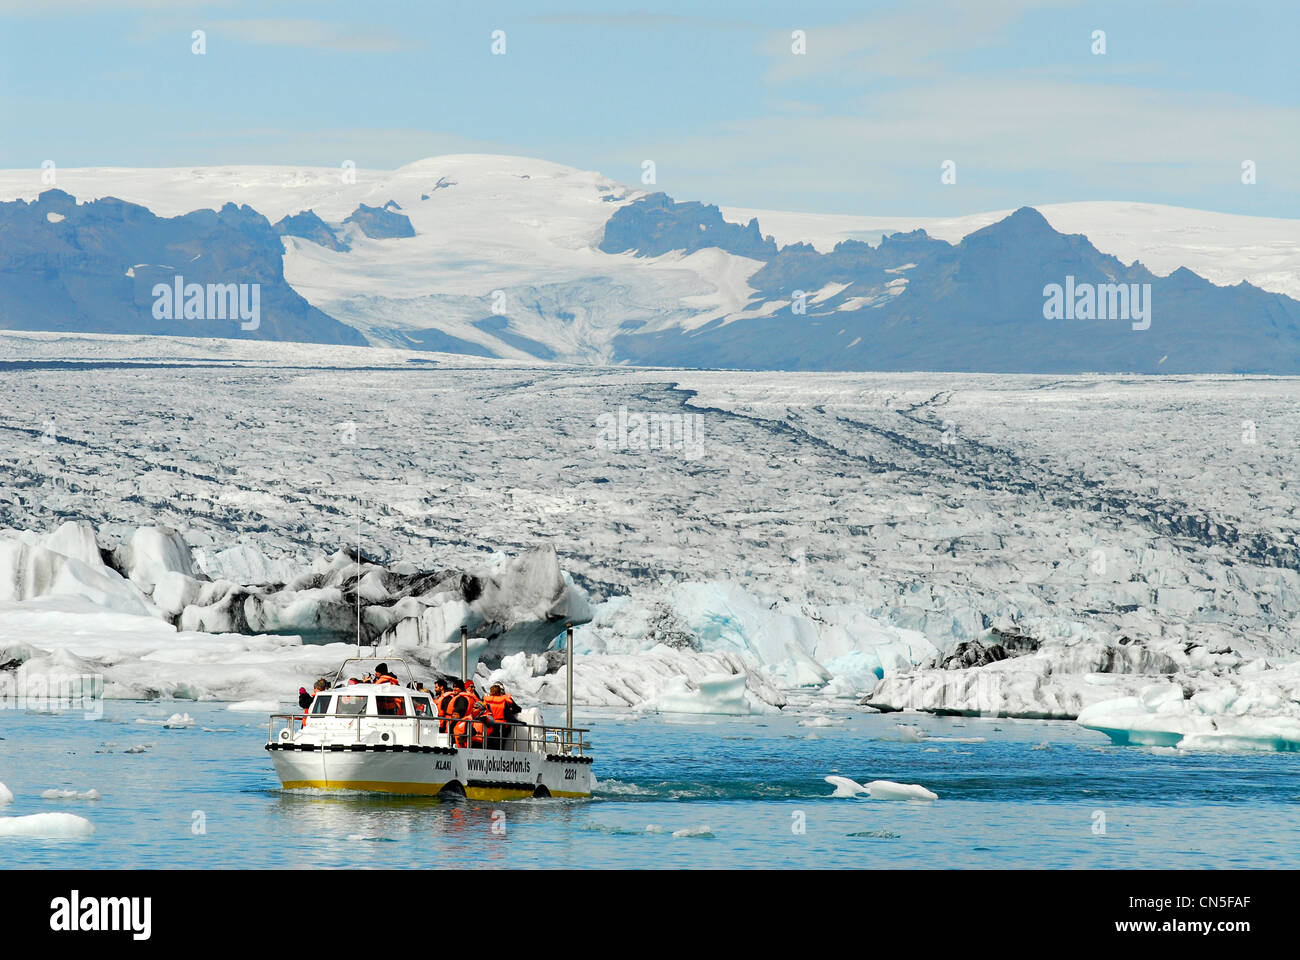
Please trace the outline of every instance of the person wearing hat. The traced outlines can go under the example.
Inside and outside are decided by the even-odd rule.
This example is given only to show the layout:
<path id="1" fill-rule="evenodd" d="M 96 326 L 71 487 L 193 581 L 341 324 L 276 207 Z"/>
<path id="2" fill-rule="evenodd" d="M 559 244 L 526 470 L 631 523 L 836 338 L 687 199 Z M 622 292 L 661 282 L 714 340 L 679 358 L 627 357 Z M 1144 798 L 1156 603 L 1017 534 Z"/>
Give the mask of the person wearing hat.
<path id="1" fill-rule="evenodd" d="M 388 666 L 386 662 L 378 665 L 372 682 L 376 684 L 388 684 L 399 685 L 398 679 L 389 672 Z"/>

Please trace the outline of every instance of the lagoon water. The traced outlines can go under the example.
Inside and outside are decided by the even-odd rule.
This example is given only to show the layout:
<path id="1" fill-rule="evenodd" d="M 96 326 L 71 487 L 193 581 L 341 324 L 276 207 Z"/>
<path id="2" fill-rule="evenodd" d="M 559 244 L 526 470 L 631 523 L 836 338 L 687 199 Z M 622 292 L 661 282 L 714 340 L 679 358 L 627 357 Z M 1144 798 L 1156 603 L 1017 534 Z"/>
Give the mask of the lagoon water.
<path id="1" fill-rule="evenodd" d="M 812 713 L 766 717 L 639 716 L 629 712 L 580 711 L 576 722 L 591 727 L 599 789 L 591 801 L 538 800 L 492 803 L 280 790 L 265 749 L 266 716 L 229 711 L 226 704 L 108 701 L 102 718 L 8 712 L 0 718 L 0 779 L 15 795 L 0 817 L 65 810 L 90 819 L 96 832 L 87 840 L 0 839 L 0 857 L 7 868 L 332 867 L 536 867 L 1167 868 L 1300 867 L 1300 754 L 1173 753 L 1110 745 L 1104 736 L 1064 723 L 831 712 L 831 726 L 805 726 Z M 939 795 L 934 803 L 832 798 L 827 775 L 922 784 Z M 99 790 L 100 800 L 43 800 L 40 793 L 50 789 Z M 178 711 L 194 717 L 193 727 L 168 729 L 161 723 Z M 932 740 L 900 740 L 899 723 L 924 731 Z"/>

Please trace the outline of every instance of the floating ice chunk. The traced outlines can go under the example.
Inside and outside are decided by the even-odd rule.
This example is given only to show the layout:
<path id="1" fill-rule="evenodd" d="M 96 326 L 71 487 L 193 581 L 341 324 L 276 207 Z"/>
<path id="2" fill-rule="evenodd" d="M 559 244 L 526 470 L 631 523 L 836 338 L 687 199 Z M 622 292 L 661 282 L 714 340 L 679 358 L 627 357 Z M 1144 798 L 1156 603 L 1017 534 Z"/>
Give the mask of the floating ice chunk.
<path id="1" fill-rule="evenodd" d="M 873 799 L 888 800 L 911 800 L 932 801 L 938 798 L 936 794 L 920 785 L 912 784 L 902 784 L 889 781 L 873 781 L 865 785 L 865 789 Z"/>
<path id="2" fill-rule="evenodd" d="M 13 802 L 13 795 L 12 793 L 3 782 L 0 782 L 0 804 L 7 804 Z"/>
<path id="3" fill-rule="evenodd" d="M 835 791 L 831 794 L 831 798 L 843 798 L 852 797 L 869 792 L 867 788 L 846 777 L 834 775 L 828 775 L 824 777 L 825 782 L 835 785 Z"/>
<path id="4" fill-rule="evenodd" d="M 203 553 L 199 559 L 204 572 L 214 579 L 224 579 L 246 584 L 287 583 L 299 574 L 299 564 L 286 559 L 268 560 L 257 547 L 246 544 L 240 544 L 212 554 Z"/>
<path id="5" fill-rule="evenodd" d="M 232 703 L 227 706 L 227 711 L 257 713 L 274 713 L 280 710 L 281 705 L 278 701 L 264 700 L 246 700 Z"/>
<path id="6" fill-rule="evenodd" d="M 106 611 L 151 616 L 157 611 L 137 587 L 103 564 L 91 565 L 39 545 L 33 545 L 20 540 L 0 540 L 0 602 L 22 601 L 51 597 L 78 597 Z"/>
<path id="7" fill-rule="evenodd" d="M 915 727 L 900 724 L 896 726 L 899 740 L 903 742 L 921 742 L 927 738 L 923 731 Z"/>
<path id="8" fill-rule="evenodd" d="M 1079 713 L 1078 724 L 1105 733 L 1114 744 L 1202 750 L 1300 751 L 1300 713 L 1292 699 L 1285 699 L 1260 683 L 1252 683 L 1240 688 L 1234 686 L 1198 691 L 1189 701 L 1177 685 L 1163 684 L 1145 688 L 1140 695 L 1099 702 Z"/>
<path id="9" fill-rule="evenodd" d="M 656 824 L 647 824 L 645 832 L 648 834 L 662 834 L 666 832 L 663 826 Z"/>
<path id="10" fill-rule="evenodd" d="M 171 618 L 179 617 L 186 607 L 194 604 L 199 600 L 206 584 L 177 571 L 165 571 L 159 576 L 152 593 L 153 603 Z"/>
<path id="11" fill-rule="evenodd" d="M 179 714 L 174 713 L 162 724 L 164 728 L 172 729 L 179 728 L 186 728 L 194 726 L 196 722 L 192 716 L 187 713 Z"/>
<path id="12" fill-rule="evenodd" d="M 646 704 L 648 708 L 664 712 L 727 715 L 747 715 L 754 712 L 746 695 L 746 676 L 742 674 L 732 675 L 714 675 L 698 678 L 695 690 L 688 690 L 685 678 L 678 678 L 675 686 Z"/>
<path id="13" fill-rule="evenodd" d="M 41 793 L 41 798 L 48 800 L 78 799 L 85 800 L 98 800 L 102 797 L 97 790 L 93 788 L 83 792 L 79 792 L 74 789 L 47 789 Z"/>
<path id="14" fill-rule="evenodd" d="M 152 592 L 161 576 L 167 572 L 178 572 L 189 578 L 195 578 L 194 560 L 188 545 L 176 530 L 165 526 L 138 528 L 129 543 L 116 551 L 120 564 L 119 569 L 125 569 L 130 580 L 146 592 Z"/>
<path id="15" fill-rule="evenodd" d="M 151 748 L 151 745 L 147 744 L 137 744 L 123 751 L 126 754 L 142 754 Z"/>
<path id="16" fill-rule="evenodd" d="M 985 737 L 950 737 L 928 736 L 924 738 L 926 742 L 939 742 L 969 744 L 982 743 L 987 742 Z"/>
<path id="17" fill-rule="evenodd" d="M 714 835 L 708 825 L 681 829 L 672 832 L 672 836 L 676 838 L 712 838 Z"/>
<path id="18" fill-rule="evenodd" d="M 94 529 L 88 521 L 67 521 L 43 539 L 42 544 L 45 548 L 81 562 L 92 568 L 103 568 L 104 566 Z"/>
<path id="19" fill-rule="evenodd" d="M 842 720 L 834 720 L 825 716 L 816 716 L 811 718 L 799 721 L 799 726 L 810 727 L 828 727 L 836 725 L 843 722 Z"/>
<path id="20" fill-rule="evenodd" d="M 72 814 L 60 813 L 45 813 L 14 817 L 0 817 L 0 837 L 23 837 L 43 839 L 64 839 L 88 837 L 96 831 L 93 824 L 85 818 Z"/>

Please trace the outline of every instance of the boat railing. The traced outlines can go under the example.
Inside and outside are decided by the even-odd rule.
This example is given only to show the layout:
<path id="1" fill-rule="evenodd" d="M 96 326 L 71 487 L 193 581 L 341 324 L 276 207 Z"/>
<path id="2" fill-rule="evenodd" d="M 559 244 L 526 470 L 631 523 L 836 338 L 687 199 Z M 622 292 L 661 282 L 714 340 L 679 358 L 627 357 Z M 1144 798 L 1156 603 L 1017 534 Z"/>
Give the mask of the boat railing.
<path id="1" fill-rule="evenodd" d="M 422 745 L 426 736 L 432 733 L 433 738 L 445 738 L 450 745 L 455 745 L 455 725 L 466 722 L 461 718 L 416 715 L 406 716 L 311 714 L 294 714 L 274 714 L 270 716 L 268 742 L 277 743 L 282 731 L 288 731 L 291 739 L 294 732 L 304 730 L 309 722 L 330 720 L 343 722 L 355 732 L 354 742 L 361 743 L 366 733 L 394 731 L 394 725 L 414 724 L 414 744 Z M 590 729 L 546 724 L 538 725 L 514 722 L 507 724 L 497 722 L 496 726 L 505 729 L 487 734 L 488 749 L 498 749 L 583 756 L 591 752 L 586 737 Z M 331 731 L 338 731 L 339 723 L 331 725 Z M 332 742 L 340 742 L 336 736 Z M 446 730 L 438 729 L 445 724 Z"/>

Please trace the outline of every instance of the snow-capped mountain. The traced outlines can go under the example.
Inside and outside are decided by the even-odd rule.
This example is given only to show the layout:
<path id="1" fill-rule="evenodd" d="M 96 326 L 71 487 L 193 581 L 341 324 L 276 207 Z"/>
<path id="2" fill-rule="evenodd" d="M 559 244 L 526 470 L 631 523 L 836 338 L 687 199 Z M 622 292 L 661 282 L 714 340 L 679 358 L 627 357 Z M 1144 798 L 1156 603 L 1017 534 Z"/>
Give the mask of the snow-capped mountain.
<path id="1" fill-rule="evenodd" d="M 69 214 L 63 194 L 45 195 L 40 171 L 0 171 L 0 201 L 0 221 L 0 270 L 6 275 L 0 327 L 145 333 L 371 344 L 513 359 L 790 369 L 908 369 L 1029 371 L 1300 372 L 1300 303 L 1286 297 L 1300 294 L 1300 223 L 1137 204 L 1068 204 L 944 220 L 811 215 L 726 210 L 628 187 L 594 173 L 528 158 L 458 155 L 425 159 L 391 171 L 282 167 L 59 170 L 56 186 L 80 203 Z M 202 283 L 259 282 L 272 287 L 265 326 L 250 333 L 233 323 L 157 320 L 146 296 L 158 271 Z M 1044 319 L 1044 288 L 1072 283 L 1152 285 L 1151 327 L 1135 331 L 1126 320 L 1076 322 Z M 187 213 L 214 208 L 218 224 L 238 211 L 258 243 L 236 242 Z M 120 230 L 113 231 L 93 199 L 115 197 Z M 137 226 L 146 221 L 172 238 L 162 250 Z"/>

